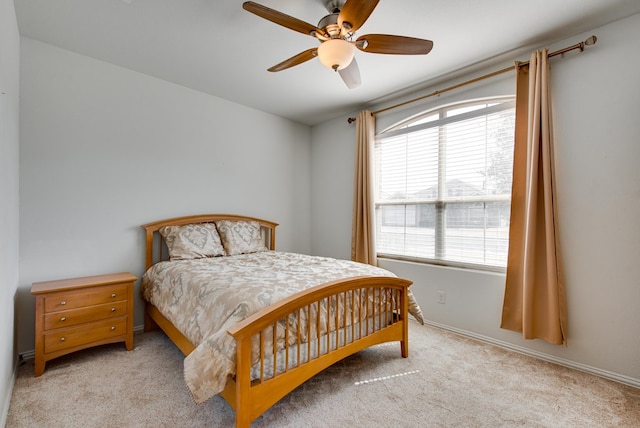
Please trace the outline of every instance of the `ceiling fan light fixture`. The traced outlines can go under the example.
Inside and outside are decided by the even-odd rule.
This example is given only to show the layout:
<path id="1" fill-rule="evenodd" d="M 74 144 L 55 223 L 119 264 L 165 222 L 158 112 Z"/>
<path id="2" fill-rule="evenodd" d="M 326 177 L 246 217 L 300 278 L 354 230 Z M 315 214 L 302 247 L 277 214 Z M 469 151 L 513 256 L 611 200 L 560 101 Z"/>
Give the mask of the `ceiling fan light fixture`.
<path id="1" fill-rule="evenodd" d="M 341 70 L 348 66 L 353 60 L 355 53 L 355 48 L 353 44 L 343 39 L 336 38 L 327 40 L 320 44 L 317 50 L 319 61 L 325 66 L 336 71 Z"/>

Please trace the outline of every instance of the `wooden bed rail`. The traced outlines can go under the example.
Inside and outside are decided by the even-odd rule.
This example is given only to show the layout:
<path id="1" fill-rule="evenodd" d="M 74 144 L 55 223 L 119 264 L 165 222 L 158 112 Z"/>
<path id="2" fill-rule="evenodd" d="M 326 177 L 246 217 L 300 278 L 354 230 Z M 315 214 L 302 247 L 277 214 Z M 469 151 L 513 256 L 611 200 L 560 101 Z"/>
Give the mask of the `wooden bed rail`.
<path id="1" fill-rule="evenodd" d="M 368 276 L 336 281 L 308 289 L 260 311 L 229 329 L 228 333 L 236 339 L 236 376 L 234 382 L 229 382 L 223 395 L 236 411 L 236 427 L 245 427 L 283 397 L 312 376 L 338 361 L 360 350 L 376 344 L 391 341 L 400 341 L 401 356 L 408 357 L 408 321 L 406 317 L 408 305 L 408 287 L 413 283 L 405 279 L 393 277 Z M 251 368 L 254 363 L 256 342 L 259 343 L 259 379 L 251 381 Z M 272 362 L 271 373 L 265 375 L 265 360 Z M 278 361 L 284 364 L 284 368 L 278 368 Z M 306 316 L 306 324 L 299 321 Z M 280 340 L 276 339 L 276 330 L 280 335 Z M 296 364 L 289 364 L 292 359 Z"/>
<path id="2" fill-rule="evenodd" d="M 319 301 L 327 297 L 336 295 L 347 291 L 363 289 L 370 287 L 385 288 L 395 288 L 403 291 L 403 300 L 408 304 L 406 296 L 408 289 L 412 282 L 406 279 L 389 276 L 362 276 L 343 280 L 339 280 L 309 288 L 301 292 L 280 301 L 255 313 L 227 330 L 237 340 L 241 340 L 254 335 L 274 323 L 282 319 L 287 315 L 292 313 L 292 309 L 297 309 Z"/>

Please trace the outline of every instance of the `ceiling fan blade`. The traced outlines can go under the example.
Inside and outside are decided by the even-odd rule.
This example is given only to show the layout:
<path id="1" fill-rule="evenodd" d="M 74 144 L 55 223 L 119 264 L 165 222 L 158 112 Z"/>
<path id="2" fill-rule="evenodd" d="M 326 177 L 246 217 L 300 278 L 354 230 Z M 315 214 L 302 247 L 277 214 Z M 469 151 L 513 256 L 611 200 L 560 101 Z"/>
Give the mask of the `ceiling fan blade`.
<path id="1" fill-rule="evenodd" d="M 359 68 L 355 58 L 354 57 L 349 66 L 337 71 L 346 85 L 350 90 L 357 87 L 361 85 L 361 80 Z"/>
<path id="2" fill-rule="evenodd" d="M 323 35 L 325 34 L 323 30 L 311 24 L 290 16 L 278 11 L 256 3 L 251 1 L 243 2 L 243 8 L 248 11 L 258 16 L 275 23 L 298 32 L 308 35 L 315 36 L 316 33 Z"/>
<path id="3" fill-rule="evenodd" d="M 364 52 L 384 54 L 415 55 L 421 55 L 428 54 L 431 50 L 433 46 L 433 41 L 410 37 L 379 34 L 370 34 L 358 37 L 355 44 L 357 48 Z"/>
<path id="4" fill-rule="evenodd" d="M 380 0 L 347 0 L 340 11 L 338 18 L 338 25 L 342 28 L 349 32 L 355 32 L 360 28 L 369 17 L 377 5 Z"/>
<path id="5" fill-rule="evenodd" d="M 269 68 L 268 71 L 272 72 L 276 72 L 281 71 L 300 64 L 305 62 L 316 57 L 317 55 L 317 48 L 313 48 L 302 52 L 276 65 Z"/>

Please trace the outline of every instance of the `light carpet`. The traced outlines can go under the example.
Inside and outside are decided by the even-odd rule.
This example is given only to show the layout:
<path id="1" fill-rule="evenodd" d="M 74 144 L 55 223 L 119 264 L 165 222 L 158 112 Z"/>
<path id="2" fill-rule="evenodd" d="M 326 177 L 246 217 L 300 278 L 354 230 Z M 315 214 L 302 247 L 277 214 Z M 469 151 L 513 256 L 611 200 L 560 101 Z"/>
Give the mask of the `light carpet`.
<path id="1" fill-rule="evenodd" d="M 429 326 L 422 326 L 411 322 L 409 358 L 401 358 L 398 343 L 379 345 L 347 358 L 300 386 L 254 422 L 253 427 L 591 427 L 640 427 L 640 390 L 588 374 L 538 360 Z M 194 405 L 182 378 L 182 355 L 163 333 L 158 331 L 135 335 L 135 349 L 127 352 L 122 344 L 107 345 L 74 353 L 48 362 L 44 374 L 38 378 L 33 378 L 33 361 L 26 361 L 19 369 L 7 419 L 7 427 L 231 427 L 234 423 L 234 412 L 221 397 L 217 396 L 201 405 Z"/>

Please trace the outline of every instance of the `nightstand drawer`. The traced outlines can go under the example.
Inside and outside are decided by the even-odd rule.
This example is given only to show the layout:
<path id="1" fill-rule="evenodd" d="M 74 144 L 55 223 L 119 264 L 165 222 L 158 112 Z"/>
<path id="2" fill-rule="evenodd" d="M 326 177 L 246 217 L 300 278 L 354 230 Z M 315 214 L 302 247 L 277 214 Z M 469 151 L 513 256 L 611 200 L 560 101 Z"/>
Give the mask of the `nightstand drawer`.
<path id="1" fill-rule="evenodd" d="M 113 337 L 122 336 L 127 333 L 126 323 L 128 318 L 124 315 L 123 317 L 115 318 L 68 328 L 55 330 L 44 334 L 44 352 L 49 353 L 64 349 L 70 348 Z"/>
<path id="2" fill-rule="evenodd" d="M 82 290 L 54 293 L 44 296 L 44 313 L 59 311 L 63 311 L 76 308 L 127 300 L 127 285 L 106 285 Z"/>
<path id="3" fill-rule="evenodd" d="M 55 312 L 46 314 L 44 318 L 44 331 L 60 328 L 67 327 L 79 324 L 126 315 L 127 313 L 127 301 L 120 301 L 112 304 L 111 303 L 64 311 Z"/>

